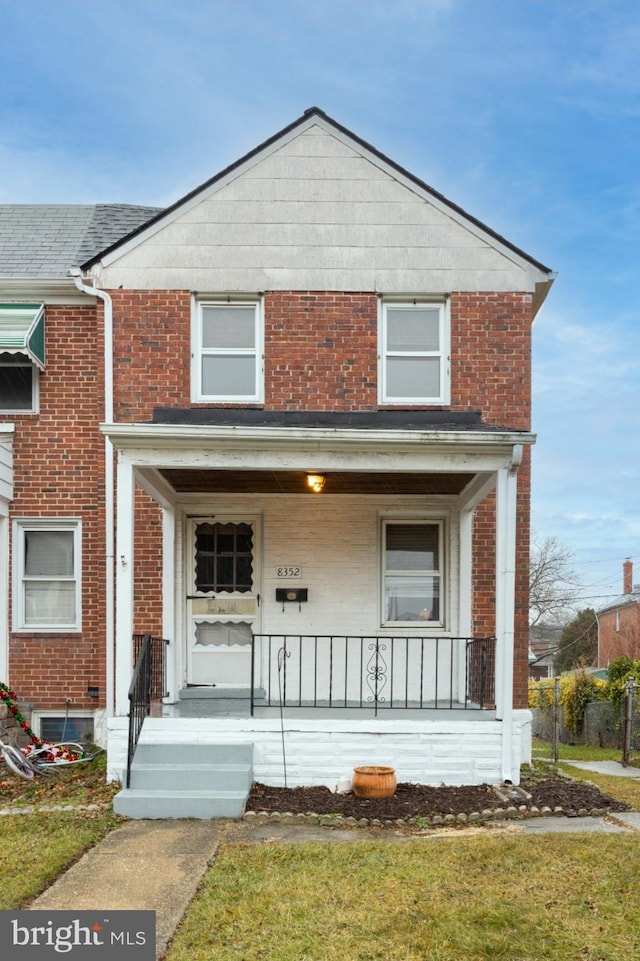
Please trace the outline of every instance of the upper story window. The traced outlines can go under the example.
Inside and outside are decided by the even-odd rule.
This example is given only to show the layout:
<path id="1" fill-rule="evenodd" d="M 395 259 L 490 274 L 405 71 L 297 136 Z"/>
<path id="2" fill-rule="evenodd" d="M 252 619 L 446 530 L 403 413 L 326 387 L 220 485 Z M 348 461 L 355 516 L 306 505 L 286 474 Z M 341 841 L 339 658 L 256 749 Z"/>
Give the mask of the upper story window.
<path id="1" fill-rule="evenodd" d="M 80 630 L 81 626 L 81 529 L 79 521 L 53 520 L 16 521 L 14 525 L 14 629 L 18 631 L 61 631 Z"/>
<path id="2" fill-rule="evenodd" d="M 447 311 L 445 302 L 438 303 L 389 301 L 382 303 L 380 335 L 380 390 L 379 403 L 384 404 L 449 404 L 448 337 Z"/>
<path id="3" fill-rule="evenodd" d="M 0 357 L 0 413 L 33 413 L 38 411 L 38 369 L 29 359 L 26 355 L 1 352 Z"/>
<path id="4" fill-rule="evenodd" d="M 193 366 L 194 402 L 257 403 L 263 401 L 263 365 L 262 304 L 257 300 L 229 302 L 201 301 L 197 303 L 194 337 Z"/>

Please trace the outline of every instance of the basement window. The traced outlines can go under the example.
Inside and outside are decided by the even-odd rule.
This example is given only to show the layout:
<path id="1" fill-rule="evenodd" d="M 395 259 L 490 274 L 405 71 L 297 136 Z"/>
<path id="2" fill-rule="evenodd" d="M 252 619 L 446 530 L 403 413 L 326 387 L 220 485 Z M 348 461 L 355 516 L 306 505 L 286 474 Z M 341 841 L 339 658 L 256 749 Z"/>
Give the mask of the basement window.
<path id="1" fill-rule="evenodd" d="M 41 738 L 50 743 L 57 743 L 65 741 L 73 741 L 81 744 L 94 743 L 94 718 L 88 715 L 46 714 L 48 715 L 33 716 Z"/>

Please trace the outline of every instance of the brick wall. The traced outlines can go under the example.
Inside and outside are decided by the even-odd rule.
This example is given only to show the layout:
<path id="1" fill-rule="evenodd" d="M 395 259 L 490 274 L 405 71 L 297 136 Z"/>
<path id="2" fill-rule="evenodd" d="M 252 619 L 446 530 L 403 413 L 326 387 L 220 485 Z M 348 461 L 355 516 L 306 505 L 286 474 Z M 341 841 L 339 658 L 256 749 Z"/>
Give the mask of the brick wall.
<path id="1" fill-rule="evenodd" d="M 71 699 L 73 709 L 91 710 L 103 702 L 105 687 L 104 581 L 104 442 L 96 427 L 103 418 L 102 319 L 93 307 L 46 307 L 46 370 L 40 374 L 40 415 L 2 415 L 2 420 L 15 423 L 14 454 L 14 499 L 11 506 L 11 516 L 32 519 L 59 517 L 80 518 L 82 522 L 82 570 L 83 604 L 82 631 L 74 633 L 10 633 L 9 673 L 13 689 L 20 698 L 32 702 L 37 709 L 64 710 L 66 698 Z M 89 684 L 99 686 L 101 695 L 99 703 L 85 696 Z"/>
<path id="2" fill-rule="evenodd" d="M 607 667 L 610 661 L 622 656 L 640 659 L 640 602 L 635 603 L 628 603 L 616 610 L 607 611 L 598 615 L 599 631 L 598 656 L 598 667 Z"/>
<path id="3" fill-rule="evenodd" d="M 268 293 L 265 299 L 265 406 L 280 409 L 346 410 L 371 410 L 377 407 L 377 349 L 378 297 L 371 293 L 337 293 L 281 291 Z"/>
<path id="4" fill-rule="evenodd" d="M 480 407 L 487 423 L 516 430 L 529 430 L 531 426 L 531 348 L 532 304 L 529 294 L 511 293 L 454 293 L 451 300 L 451 374 L 453 407 Z M 526 708 L 528 673 L 528 593 L 530 528 L 529 509 L 531 476 L 530 449 L 525 447 L 523 461 L 518 471 L 516 574 L 515 595 L 514 708 Z M 495 594 L 495 500 L 492 495 L 478 508 L 474 521 L 474 631 L 481 635 L 494 633 L 493 601 Z"/>

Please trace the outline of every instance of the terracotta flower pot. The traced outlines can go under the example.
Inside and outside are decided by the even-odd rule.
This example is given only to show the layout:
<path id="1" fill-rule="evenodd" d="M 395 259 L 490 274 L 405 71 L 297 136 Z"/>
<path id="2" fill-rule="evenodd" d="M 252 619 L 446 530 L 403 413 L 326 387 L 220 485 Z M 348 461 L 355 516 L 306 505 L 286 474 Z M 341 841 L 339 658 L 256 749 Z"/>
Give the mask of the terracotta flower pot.
<path id="1" fill-rule="evenodd" d="M 394 796 L 397 785 L 397 781 L 394 768 L 383 766 L 359 766 L 354 769 L 354 775 L 352 781 L 353 790 L 356 796 L 367 799 L 380 799 Z"/>

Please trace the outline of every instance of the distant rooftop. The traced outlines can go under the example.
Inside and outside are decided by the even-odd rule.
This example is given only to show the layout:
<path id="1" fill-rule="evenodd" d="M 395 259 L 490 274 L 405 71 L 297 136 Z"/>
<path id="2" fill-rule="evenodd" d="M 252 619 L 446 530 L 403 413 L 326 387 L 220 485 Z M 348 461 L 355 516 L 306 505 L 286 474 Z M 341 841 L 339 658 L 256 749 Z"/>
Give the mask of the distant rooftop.
<path id="1" fill-rule="evenodd" d="M 22 205 L 0 204 L 0 278 L 61 278 L 67 276 L 70 269 L 78 266 L 138 228 L 160 212 L 162 208 L 121 204 L 71 205 Z"/>
<path id="2" fill-rule="evenodd" d="M 598 614 L 631 604 L 640 604 L 640 584 L 635 584 L 630 592 L 624 593 L 609 601 L 596 612 Z"/>

